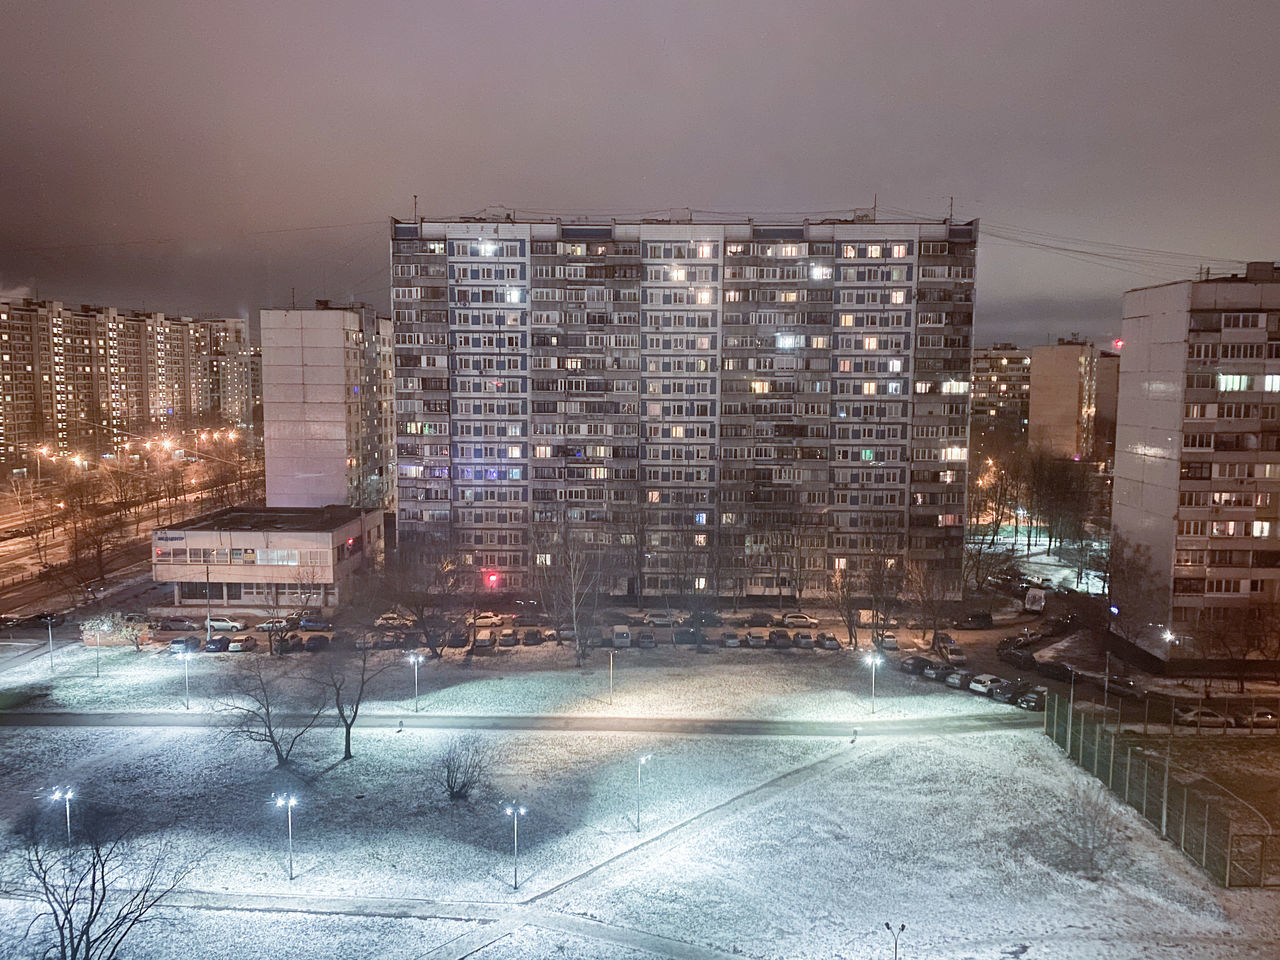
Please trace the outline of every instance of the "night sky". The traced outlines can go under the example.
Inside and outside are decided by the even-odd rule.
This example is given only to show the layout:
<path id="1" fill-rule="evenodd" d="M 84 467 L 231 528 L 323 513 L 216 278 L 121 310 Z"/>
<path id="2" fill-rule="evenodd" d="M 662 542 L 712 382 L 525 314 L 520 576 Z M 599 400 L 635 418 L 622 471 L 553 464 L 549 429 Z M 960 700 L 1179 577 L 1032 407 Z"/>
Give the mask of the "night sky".
<path id="1" fill-rule="evenodd" d="M 1118 326 L 1119 295 L 1128 287 L 1193 275 L 1198 263 L 1280 257 L 1280 4 L 1273 2 L 829 2 L 390 2 L 42 2 L 11 0 L 0 36 L 0 124 L 5 142 L 0 188 L 0 292 L 185 313 L 235 315 L 325 296 L 387 302 L 387 217 L 411 217 L 413 193 L 426 215 L 458 215 L 496 204 L 541 211 L 835 211 L 878 203 L 882 211 L 944 216 L 953 196 L 956 217 L 984 220 L 979 266 L 978 341 L 1012 337 L 1028 344 L 1075 330 L 1104 337 Z"/>

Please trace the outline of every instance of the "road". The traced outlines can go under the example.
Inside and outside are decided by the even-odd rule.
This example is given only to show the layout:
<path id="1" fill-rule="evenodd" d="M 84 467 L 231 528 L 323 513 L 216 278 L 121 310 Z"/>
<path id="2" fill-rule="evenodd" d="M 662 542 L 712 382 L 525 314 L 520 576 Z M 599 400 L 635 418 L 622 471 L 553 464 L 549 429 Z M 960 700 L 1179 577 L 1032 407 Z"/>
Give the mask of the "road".
<path id="1" fill-rule="evenodd" d="M 1004 715 L 980 713 L 924 718 L 849 721 L 635 717 L 608 717 L 557 715 L 447 715 L 441 714 L 363 715 L 359 722 L 364 728 L 396 728 L 536 731 L 676 734 L 746 736 L 864 737 L 991 732 L 1042 728 L 1043 714 L 1016 713 Z M 184 712 L 123 713 L 16 712 L 0 713 L 0 726 L 29 727 L 166 727 L 181 728 L 226 726 L 231 722 L 229 717 L 218 713 Z M 286 716 L 279 718 L 286 724 L 306 718 Z"/>

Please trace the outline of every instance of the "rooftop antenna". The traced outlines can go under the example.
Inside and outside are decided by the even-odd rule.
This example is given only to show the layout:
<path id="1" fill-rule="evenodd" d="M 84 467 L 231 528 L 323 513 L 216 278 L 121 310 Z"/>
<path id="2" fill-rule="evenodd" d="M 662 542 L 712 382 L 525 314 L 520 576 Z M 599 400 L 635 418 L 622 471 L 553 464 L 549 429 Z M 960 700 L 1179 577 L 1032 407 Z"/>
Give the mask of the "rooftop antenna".
<path id="1" fill-rule="evenodd" d="M 949 200 L 949 213 L 948 220 L 952 220 L 954 216 L 954 197 L 950 195 Z"/>
<path id="2" fill-rule="evenodd" d="M 878 192 L 873 194 L 873 222 L 877 221 L 878 213 Z"/>
<path id="3" fill-rule="evenodd" d="M 418 222 L 418 195 L 414 194 L 413 197 L 414 219 L 415 224 L 419 223 Z"/>
<path id="4" fill-rule="evenodd" d="M 296 309 L 296 287 L 291 287 L 291 309 Z"/>

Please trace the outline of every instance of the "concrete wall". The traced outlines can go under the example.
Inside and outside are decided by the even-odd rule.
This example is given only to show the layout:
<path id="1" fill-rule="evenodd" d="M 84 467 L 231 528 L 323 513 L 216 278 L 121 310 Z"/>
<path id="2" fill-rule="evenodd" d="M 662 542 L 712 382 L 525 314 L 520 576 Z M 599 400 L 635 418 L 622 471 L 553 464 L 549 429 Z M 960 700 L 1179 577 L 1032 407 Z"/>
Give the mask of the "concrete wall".
<path id="1" fill-rule="evenodd" d="M 1061 344 L 1032 348 L 1028 441 L 1031 448 L 1039 448 L 1058 458 L 1086 457 L 1090 454 L 1081 421 L 1091 348 L 1083 344 Z"/>

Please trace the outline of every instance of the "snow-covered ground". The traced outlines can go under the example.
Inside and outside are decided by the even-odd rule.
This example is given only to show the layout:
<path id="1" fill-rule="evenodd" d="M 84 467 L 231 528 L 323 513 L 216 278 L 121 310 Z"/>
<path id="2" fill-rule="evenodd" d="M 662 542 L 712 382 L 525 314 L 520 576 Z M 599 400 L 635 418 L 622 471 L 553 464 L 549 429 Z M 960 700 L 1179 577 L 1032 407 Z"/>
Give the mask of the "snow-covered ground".
<path id="1" fill-rule="evenodd" d="M 420 710 L 424 713 L 454 715 L 562 715 L 612 717 L 676 717 L 802 720 L 857 720 L 871 717 L 871 670 L 867 651 L 721 649 L 715 654 L 699 654 L 690 646 L 622 650 L 614 654 L 614 691 L 610 702 L 608 650 L 594 650 L 585 668 L 575 668 L 570 648 L 547 645 L 467 657 L 460 651 L 449 651 L 443 660 L 429 660 L 419 667 Z M 94 677 L 94 649 L 77 646 L 59 652 L 52 676 L 46 659 L 0 673 L 0 701 L 19 703 L 18 709 L 48 711 L 165 712 L 185 709 L 185 684 L 182 660 L 164 651 L 102 648 L 101 677 Z M 1011 712 L 1010 708 L 931 682 L 902 675 L 887 657 L 876 670 L 875 717 L 885 719 Z M 413 711 L 413 670 L 405 651 L 374 651 L 376 661 L 391 667 L 372 682 L 363 710 L 370 714 L 391 715 Z M 198 655 L 189 660 L 192 711 L 213 711 L 224 694 L 223 685 L 239 658 L 263 656 L 258 653 Z M 301 671 L 317 667 L 317 657 L 296 653 L 287 663 Z"/>

